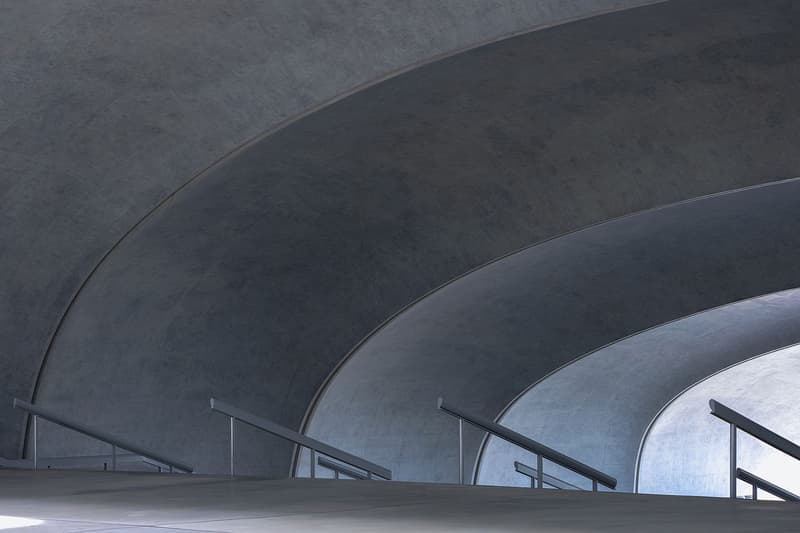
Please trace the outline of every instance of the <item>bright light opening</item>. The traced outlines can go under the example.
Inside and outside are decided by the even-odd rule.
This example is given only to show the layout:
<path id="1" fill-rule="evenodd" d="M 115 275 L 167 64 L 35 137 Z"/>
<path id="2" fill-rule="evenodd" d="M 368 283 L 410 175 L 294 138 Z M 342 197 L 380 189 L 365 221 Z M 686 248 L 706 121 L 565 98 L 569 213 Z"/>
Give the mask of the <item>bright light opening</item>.
<path id="1" fill-rule="evenodd" d="M 4 530 L 16 528 L 28 527 L 43 524 L 42 520 L 20 517 L 6 516 L 0 515 L 0 530 Z"/>

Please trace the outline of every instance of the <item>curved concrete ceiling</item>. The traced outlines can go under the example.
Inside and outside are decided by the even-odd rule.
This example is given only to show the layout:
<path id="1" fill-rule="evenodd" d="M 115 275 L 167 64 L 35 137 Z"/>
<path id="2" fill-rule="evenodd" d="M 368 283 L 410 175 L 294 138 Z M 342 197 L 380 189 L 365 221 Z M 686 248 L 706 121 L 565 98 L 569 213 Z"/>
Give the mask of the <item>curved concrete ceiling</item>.
<path id="1" fill-rule="evenodd" d="M 131 233 L 93 275 L 63 321 L 41 376 L 37 402 L 56 403 L 94 422 L 181 455 L 204 471 L 226 471 L 226 420 L 207 411 L 207 397 L 212 394 L 296 429 L 325 377 L 359 339 L 397 309 L 457 275 L 522 246 L 614 216 L 699 195 L 796 174 L 800 155 L 794 148 L 800 129 L 800 104 L 794 96 L 800 86 L 800 49 L 794 22 L 800 19 L 793 7 L 753 2 L 677 2 L 599 17 L 485 46 L 420 68 L 349 97 L 251 145 L 207 172 Z M 687 219 L 663 222 L 678 232 L 638 275 L 657 278 L 671 299 L 658 309 L 626 315 L 642 293 L 620 293 L 578 305 L 619 310 L 594 323 L 594 333 L 567 343 L 547 361 L 564 361 L 623 335 L 713 305 L 798 284 L 779 257 L 793 249 L 795 234 L 787 230 L 786 206 L 796 185 L 787 183 L 778 199 L 761 190 L 743 200 L 722 201 L 725 223 L 745 217 L 753 226 L 731 230 L 764 246 L 763 254 L 744 258 L 741 270 L 723 262 L 742 254 L 742 242 L 714 223 L 715 211 L 690 213 L 714 234 L 715 254 L 688 239 L 703 275 L 719 271 L 696 295 L 691 266 L 663 254 L 685 245 Z M 243 438 L 239 471 L 285 476 L 292 452 L 288 445 Z M 620 280 L 631 273 L 608 271 L 608 264 L 596 263 L 577 286 L 562 277 L 564 294 L 580 296 L 599 275 Z M 559 268 L 582 256 L 584 246 L 550 244 Z M 623 230 L 597 245 L 602 256 L 613 256 L 633 234 Z M 554 313 L 548 343 L 576 331 L 566 315 Z M 540 375 L 530 368 L 512 385 L 514 395 Z M 632 264 L 649 236 L 634 230 L 640 246 L 621 256 Z M 774 265 L 776 276 L 753 280 L 751 270 Z M 501 335 L 521 323 L 518 317 L 486 335 Z M 63 453 L 80 445 L 53 437 Z M 493 415 L 512 398 L 500 391 Z M 747 211 L 760 201 L 770 206 L 770 213 Z M 670 270 L 676 262 L 682 267 L 672 279 Z"/>
<path id="2" fill-rule="evenodd" d="M 305 0 L 197 2 L 158 2 L 83 0 L 53 1 L 5 2 L 0 7 L 0 33 L 3 37 L 3 52 L 0 56 L 0 200 L 0 340 L 3 368 L 0 386 L 0 456 L 18 453 L 20 414 L 9 410 L 11 396 L 30 398 L 37 373 L 50 339 L 76 291 L 109 249 L 148 212 L 205 167 L 255 135 L 363 85 L 432 58 L 518 32 L 644 3 L 636 0 L 510 0 L 499 2 L 460 0 L 398 2 L 383 0 L 366 2 Z"/>
<path id="3" fill-rule="evenodd" d="M 670 206 L 608 222 L 534 246 L 486 266 L 443 287 L 410 307 L 359 346 L 328 384 L 307 427 L 308 434 L 367 457 L 394 470 L 403 480 L 454 481 L 457 470 L 456 423 L 434 408 L 437 396 L 486 418 L 493 418 L 529 385 L 582 354 L 633 333 L 708 308 L 799 285 L 800 235 L 796 230 L 800 221 L 800 179 Z M 467 464 L 473 464 L 482 433 L 472 430 L 465 440 Z M 657 401 L 656 411 L 669 397 Z"/>
<path id="4" fill-rule="evenodd" d="M 794 442 L 800 441 L 800 408 L 800 346 L 794 346 L 748 360 L 718 373 L 696 384 L 670 403 L 654 422 L 644 443 L 640 460 L 639 491 L 645 493 L 678 494 L 709 496 L 729 496 L 729 425 L 710 414 L 708 403 L 710 399 L 715 399 Z M 739 466 L 794 493 L 800 492 L 800 462 L 739 431 L 737 439 L 737 460 Z M 739 481 L 739 494 L 751 494 L 750 487 Z"/>
<path id="5" fill-rule="evenodd" d="M 617 491 L 634 490 L 635 465 L 640 444 L 647 428 L 663 406 L 700 379 L 738 362 L 775 349 L 800 342 L 800 288 L 735 303 L 703 312 L 662 325 L 604 347 L 554 372 L 522 394 L 498 418 L 499 422 L 615 477 L 618 481 Z M 492 436 L 484 444 L 475 478 L 480 485 L 529 486 L 529 479 L 514 472 L 513 461 L 518 460 L 534 466 L 536 457 Z M 545 461 L 546 472 L 579 486 L 587 486 L 587 480 Z"/>

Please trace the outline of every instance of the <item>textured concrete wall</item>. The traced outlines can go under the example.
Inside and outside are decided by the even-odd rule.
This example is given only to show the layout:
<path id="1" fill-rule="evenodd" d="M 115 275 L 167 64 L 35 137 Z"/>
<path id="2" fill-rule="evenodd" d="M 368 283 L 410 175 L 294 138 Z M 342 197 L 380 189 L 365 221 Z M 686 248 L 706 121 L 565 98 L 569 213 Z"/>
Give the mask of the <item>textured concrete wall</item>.
<path id="1" fill-rule="evenodd" d="M 20 416 L 9 410 L 11 396 L 30 398 L 44 352 L 74 293 L 109 248 L 147 212 L 204 167 L 258 133 L 357 86 L 436 55 L 541 25 L 637 4 L 630 0 L 514 0 L 378 1 L 278 0 L 266 2 L 243 0 L 199 1 L 1 0 L 0 11 L 0 279 L 0 456 L 18 452 Z"/>
<path id="2" fill-rule="evenodd" d="M 775 349 L 800 342 L 800 290 L 794 289 L 717 308 L 663 325 L 602 348 L 555 372 L 517 398 L 499 418 L 499 422 L 618 478 L 617 491 L 633 491 L 636 458 L 646 429 L 663 406 L 700 379 L 738 362 Z M 489 438 L 483 448 L 476 477 L 477 484 L 529 486 L 529 479 L 513 471 L 513 461 L 519 460 L 535 466 L 535 457 L 496 438 Z M 553 475 L 585 487 L 591 485 L 586 479 L 546 462 L 545 468 Z M 682 451 L 682 447 L 675 446 L 676 458 Z"/>
<path id="3" fill-rule="evenodd" d="M 661 413 L 649 432 L 642 451 L 638 489 L 643 493 L 676 494 L 725 497 L 729 495 L 729 425 L 710 414 L 708 401 L 713 398 L 795 443 L 800 441 L 800 425 L 797 408 L 800 395 L 800 347 L 794 346 L 741 363 L 698 383 L 677 398 Z M 796 494 L 800 492 L 800 464 L 794 459 L 739 431 L 737 438 L 737 458 L 738 466 Z M 738 495 L 751 495 L 751 487 L 738 481 Z"/>
<path id="4" fill-rule="evenodd" d="M 333 365 L 365 334 L 393 312 L 430 289 L 494 257 L 558 233 L 643 208 L 794 174 L 800 163 L 794 143 L 800 130 L 800 104 L 794 96 L 800 84 L 800 51 L 792 2 L 676 2 L 600 17 L 494 44 L 424 67 L 353 96 L 288 127 L 224 161 L 170 201 L 117 248 L 90 279 L 59 330 L 43 372 L 37 401 L 60 405 L 91 420 L 185 457 L 205 471 L 225 471 L 226 421 L 206 410 L 211 393 L 295 428 Z M 678 292 L 686 301 L 652 315 L 609 315 L 597 328 L 620 316 L 620 327 L 584 339 L 577 350 L 547 356 L 544 366 L 568 354 L 573 357 L 619 335 L 732 298 L 783 288 L 781 276 L 755 281 L 730 273 L 707 298 Z M 290 448 L 266 438 L 244 444 L 239 457 L 242 471 L 282 476 L 288 472 Z M 751 236 L 782 251 L 794 243 L 781 229 L 757 224 Z M 382 371 L 361 376 L 375 392 L 386 386 Z M 528 324 L 514 319 L 485 335 L 492 338 Z M 576 336 L 569 322 L 550 322 L 552 332 Z M 537 377 L 531 370 L 514 383 L 512 396 Z M 71 450 L 72 442 L 52 435 L 53 452 Z M 675 260 L 649 266 L 666 278 Z M 668 290 L 694 277 L 691 271 L 668 283 Z M 597 314 L 612 303 L 584 303 Z M 499 405 L 492 415 L 511 398 L 498 390 Z M 566 294 L 580 293 L 584 287 L 563 286 Z M 450 432 L 437 417 L 436 432 Z"/>

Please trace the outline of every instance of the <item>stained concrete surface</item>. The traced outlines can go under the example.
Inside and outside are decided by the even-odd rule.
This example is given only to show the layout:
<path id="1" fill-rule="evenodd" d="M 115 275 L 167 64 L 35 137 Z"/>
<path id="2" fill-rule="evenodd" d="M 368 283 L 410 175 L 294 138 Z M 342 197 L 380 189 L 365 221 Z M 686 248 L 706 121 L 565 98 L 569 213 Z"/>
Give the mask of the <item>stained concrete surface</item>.
<path id="1" fill-rule="evenodd" d="M 428 531 L 515 531 L 561 533 L 602 532 L 643 532 L 654 533 L 682 531 L 710 533 L 783 532 L 796 530 L 800 520 L 800 508 L 796 504 L 738 501 L 720 499 L 577 492 L 491 487 L 466 487 L 394 482 L 370 482 L 319 480 L 286 480 L 278 481 L 133 474 L 0 471 L 0 505 L 3 514 L 44 519 L 45 524 L 19 530 L 32 533 L 50 533 L 70 531 L 198 531 L 243 533 L 317 531 Z"/>
<path id="2" fill-rule="evenodd" d="M 711 374 L 752 357 L 800 342 L 800 289 L 793 289 L 716 308 L 657 327 L 604 347 L 558 370 L 516 398 L 499 418 L 499 422 L 617 478 L 619 491 L 633 491 L 636 461 L 641 441 L 650 423 L 663 407 L 684 390 Z M 479 459 L 477 483 L 485 485 L 528 486 L 530 479 L 515 472 L 512 464 L 516 460 L 535 465 L 535 456 L 491 436 L 485 444 Z M 653 462 L 670 466 L 651 474 L 652 484 L 675 490 L 674 494 L 713 495 L 707 492 L 679 491 L 673 474 L 662 480 L 658 476 L 678 464 L 687 452 L 675 441 L 672 456 L 667 445 L 660 449 L 664 456 L 654 457 Z M 587 480 L 546 461 L 545 470 L 554 476 L 587 488 Z M 792 388 L 787 386 L 784 391 L 790 397 Z"/>
<path id="3" fill-rule="evenodd" d="M 1 0 L 0 11 L 0 309 L 0 455 L 14 457 L 20 450 L 22 416 L 9 408 L 12 395 L 30 400 L 44 352 L 73 295 L 110 247 L 157 204 L 207 166 L 248 139 L 356 87 L 432 57 L 520 31 L 638 3 L 630 0 L 450 0 L 374 1 L 280 0 L 266 2 L 246 0 L 143 2 L 136 0 Z"/>
<path id="4" fill-rule="evenodd" d="M 96 271 L 64 319 L 42 374 L 36 401 L 63 408 L 86 420 L 188 461 L 204 472 L 226 472 L 227 421 L 206 408 L 211 394 L 293 428 L 300 428 L 305 412 L 330 371 L 359 340 L 392 313 L 438 285 L 495 257 L 562 232 L 648 207 L 798 174 L 800 123 L 800 45 L 798 7 L 793 1 L 679 1 L 598 17 L 496 43 L 415 70 L 317 112 L 226 160 L 179 194 L 129 236 Z M 755 194 L 724 215 L 703 209 L 671 222 L 677 232 L 656 236 L 623 228 L 601 242 L 584 242 L 550 262 L 558 289 L 542 295 L 551 278 L 542 268 L 538 284 L 504 285 L 508 290 L 529 295 L 524 307 L 503 308 L 504 324 L 489 320 L 463 330 L 447 329 L 461 319 L 445 311 L 418 328 L 441 329 L 425 339 L 414 325 L 380 358 L 384 365 L 356 376 L 360 398 L 384 397 L 399 406 L 363 418 L 355 402 L 333 403 L 335 432 L 348 449 L 354 441 L 369 445 L 355 450 L 375 460 L 400 449 L 390 461 L 410 478 L 452 480 L 455 470 L 453 428 L 435 412 L 423 435 L 441 446 L 410 446 L 409 413 L 432 409 L 437 394 L 450 391 L 495 390 L 481 407 L 492 417 L 519 391 L 566 360 L 640 329 L 726 302 L 797 285 L 794 198 L 787 191 L 774 201 Z M 290 471 L 292 447 L 266 437 L 244 434 L 237 465 L 244 472 L 281 477 Z M 548 331 L 537 343 L 517 345 L 513 379 L 506 379 L 505 352 L 491 344 L 499 337 L 520 338 L 518 330 L 541 318 L 537 331 Z M 92 452 L 89 445 L 48 430 L 42 445 L 55 453 Z M 405 371 L 406 353 L 440 367 L 430 377 Z M 492 292 L 499 281 L 486 274 L 471 290 Z M 374 442 L 374 436 L 403 434 L 406 446 Z M 692 225 L 708 225 L 707 240 L 693 238 Z M 611 276 L 616 280 L 607 295 L 599 289 Z M 503 306 L 500 298 L 487 297 L 480 304 Z M 594 258 L 577 273 L 570 264 Z M 444 449 L 453 464 L 434 459 Z M 712 224 L 717 215 L 736 227 Z M 747 251 L 750 238 L 760 251 Z M 703 259 L 691 268 L 691 254 Z M 573 321 L 574 310 L 587 320 Z"/>

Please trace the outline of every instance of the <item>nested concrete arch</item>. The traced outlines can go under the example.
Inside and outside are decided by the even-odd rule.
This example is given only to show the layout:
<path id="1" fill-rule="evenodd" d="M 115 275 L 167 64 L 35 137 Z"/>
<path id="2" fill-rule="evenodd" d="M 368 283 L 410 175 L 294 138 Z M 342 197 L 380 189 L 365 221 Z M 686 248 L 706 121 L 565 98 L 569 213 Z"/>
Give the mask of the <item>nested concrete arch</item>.
<path id="1" fill-rule="evenodd" d="M 212 394 L 297 429 L 329 372 L 360 339 L 396 310 L 460 274 L 528 244 L 624 214 L 706 194 L 797 175 L 800 155 L 794 148 L 800 129 L 799 103 L 790 88 L 800 88 L 800 49 L 794 23 L 799 16 L 791 4 L 748 1 L 676 2 L 611 14 L 509 39 L 429 64 L 352 95 L 260 140 L 211 169 L 146 220 L 108 256 L 79 294 L 54 340 L 35 400 L 58 404 L 108 428 L 145 439 L 208 472 L 226 472 L 226 420 L 208 412 L 207 399 Z M 707 228 L 714 250 L 700 246 L 684 219 L 666 219 L 658 255 L 646 255 L 650 226 L 617 232 L 587 246 L 603 256 L 572 281 L 567 275 L 573 261 L 584 261 L 585 247 L 548 243 L 542 265 L 569 303 L 540 324 L 553 333 L 542 346 L 576 335 L 569 304 L 588 319 L 615 308 L 615 314 L 591 320 L 593 331 L 582 340 L 570 338 L 543 362 L 542 369 L 640 329 L 714 305 L 798 285 L 781 258 L 790 256 L 796 235 L 785 227 L 793 183 L 774 193 L 757 190 L 747 198 L 771 206 L 766 214 L 743 200 L 715 200 L 728 208 L 693 212 L 691 221 Z M 242 438 L 239 471 L 280 476 L 288 474 L 293 450 L 280 442 Z M 641 282 L 644 293 L 667 291 L 669 301 L 638 313 L 629 312 L 641 295 L 622 290 L 593 301 L 592 280 Z M 486 321 L 482 335 L 513 338 L 536 317 L 507 308 L 504 323 Z M 84 446 L 54 434 L 41 444 L 64 454 Z M 539 376 L 529 367 L 508 383 L 514 395 Z M 488 280 L 510 288 L 527 267 L 515 262 L 508 280 Z M 760 243 L 763 253 L 750 256 L 741 248 L 747 236 Z M 697 272 L 668 250 L 697 255 Z M 611 260 L 617 252 L 639 270 L 625 271 Z M 489 367 L 477 380 L 501 378 L 506 370 Z M 753 280 L 753 270 L 774 267 L 775 277 Z M 497 404 L 493 416 L 512 398 L 498 390 Z M 423 475 L 445 480 L 448 474 L 430 468 Z M 709 278 L 696 295 L 698 271 Z M 728 230 L 742 215 L 752 224 Z M 491 296 L 481 306 L 503 305 Z M 447 327 L 451 319 L 445 314 L 435 320 Z M 388 379 L 369 383 L 378 391 Z M 470 337 L 464 355 L 473 358 Z M 638 245 L 623 251 L 632 238 Z"/>
<path id="2" fill-rule="evenodd" d="M 4 43 L 0 63 L 0 219 L 0 347 L 0 455 L 13 456 L 19 451 L 22 416 L 9 408 L 12 395 L 30 399 L 44 353 L 59 322 L 82 284 L 108 251 L 151 210 L 214 161 L 258 135 L 370 83 L 432 59 L 510 35 L 648 2 L 637 0 L 458 0 L 397 2 L 393 0 L 356 1 L 282 0 L 262 2 L 248 0 L 143 2 L 137 0 L 5 1 L 0 6 L 0 30 Z"/>
<path id="3" fill-rule="evenodd" d="M 709 413 L 709 399 L 715 399 L 793 442 L 800 442 L 800 407 L 800 345 L 794 345 L 757 356 L 722 370 L 694 384 L 668 404 L 653 422 L 643 443 L 639 463 L 638 489 L 641 493 L 674 494 L 727 497 L 729 492 L 729 425 Z M 800 462 L 740 431 L 737 437 L 737 464 L 742 468 L 791 492 L 800 493 Z M 751 487 L 739 481 L 738 495 L 751 495 Z"/>
<path id="4" fill-rule="evenodd" d="M 775 349 L 800 342 L 800 289 L 792 289 L 726 305 L 661 325 L 606 346 L 566 365 L 528 389 L 511 403 L 498 418 L 499 422 L 576 458 L 617 478 L 619 491 L 633 491 L 635 487 L 635 470 L 640 444 L 653 419 L 674 397 L 705 377 L 731 365 Z M 513 461 L 518 460 L 535 465 L 535 457 L 496 438 L 488 438 L 479 453 L 475 482 L 479 484 L 528 486 L 528 479 L 514 472 Z M 545 467 L 549 473 L 580 486 L 586 486 L 588 481 L 546 461 Z M 676 454 L 682 453 L 682 448 L 675 443 Z"/>
<path id="5" fill-rule="evenodd" d="M 800 274 L 796 267 L 800 246 L 798 201 L 800 197 L 800 180 L 796 179 L 678 204 L 610 221 L 537 245 L 483 267 L 427 296 L 394 318 L 357 348 L 331 379 L 317 402 L 306 429 L 309 434 L 364 455 L 395 470 L 400 480 L 455 481 L 457 471 L 456 422 L 434 409 L 438 395 L 486 418 L 494 418 L 522 391 L 557 368 L 596 348 L 632 334 L 702 310 L 800 285 Z M 575 442 L 581 457 L 605 463 L 604 450 L 594 453 L 592 432 L 582 433 L 578 427 L 555 426 Z M 610 456 L 608 466 L 618 471 L 626 460 L 629 464 L 628 488 L 631 482 L 636 448 L 641 437 L 632 427 L 627 460 Z M 584 388 L 589 403 L 598 395 L 613 403 L 617 383 L 599 375 L 595 390 Z M 483 433 L 467 432 L 465 448 L 467 464 L 474 464 Z M 641 431 L 669 397 L 662 396 L 638 421 Z M 551 411 L 551 420 L 573 408 L 565 403 Z M 636 424 L 637 418 L 620 414 L 614 422 Z M 602 447 L 613 428 L 607 426 L 596 446 Z M 562 440 L 551 443 L 576 452 Z M 703 362 L 693 369 L 704 375 Z M 612 365 L 602 371 L 612 374 L 617 369 Z M 662 377 L 668 390 L 670 378 Z M 607 360 L 597 357 L 601 367 Z M 670 346 L 661 347 L 669 355 Z"/>

